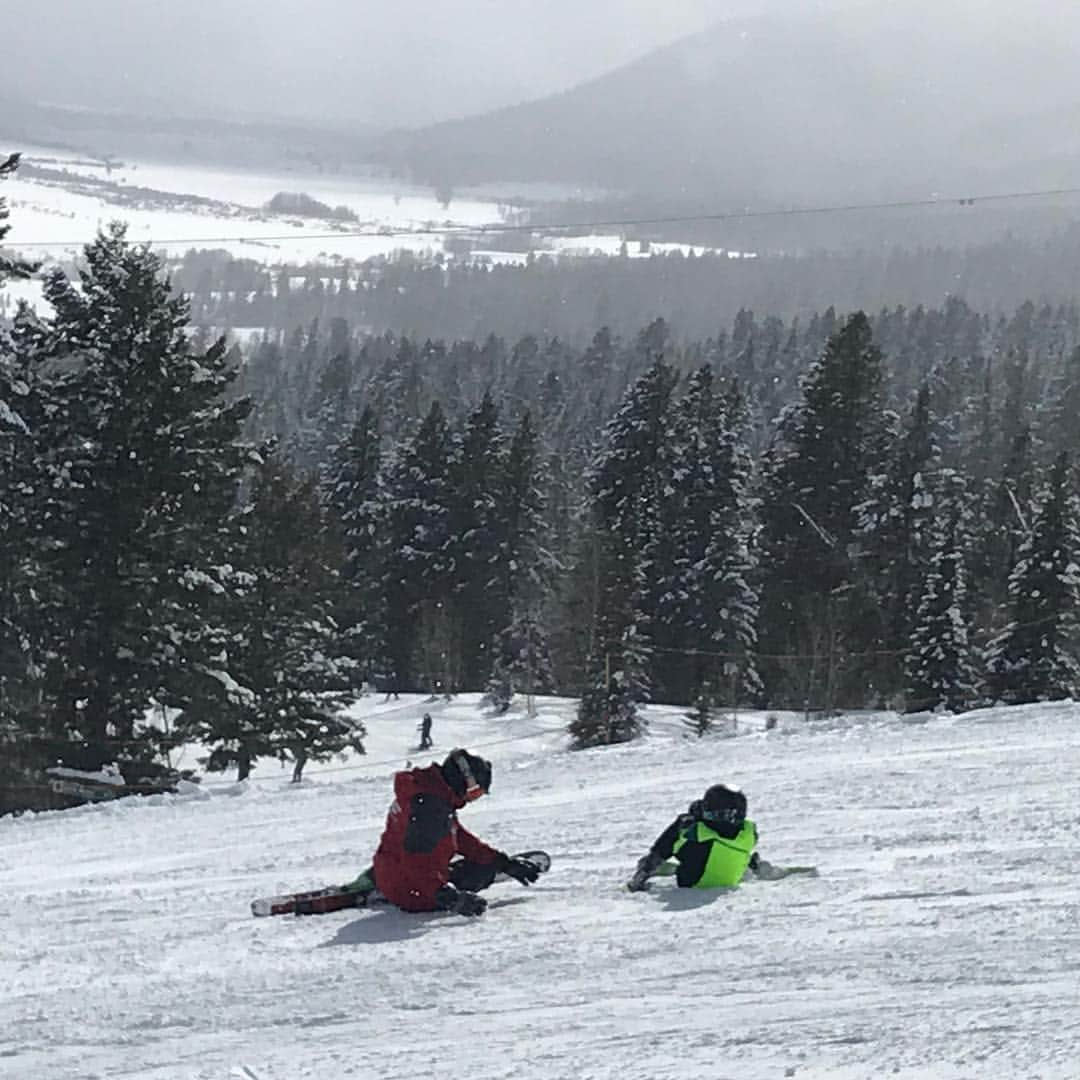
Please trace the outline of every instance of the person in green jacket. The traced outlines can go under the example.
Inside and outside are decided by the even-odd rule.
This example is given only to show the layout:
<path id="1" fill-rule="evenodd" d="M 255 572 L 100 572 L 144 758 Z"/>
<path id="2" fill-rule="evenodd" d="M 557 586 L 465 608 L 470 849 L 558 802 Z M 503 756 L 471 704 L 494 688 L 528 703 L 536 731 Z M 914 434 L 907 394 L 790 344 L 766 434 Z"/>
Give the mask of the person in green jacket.
<path id="1" fill-rule="evenodd" d="M 640 891 L 648 888 L 648 879 L 655 874 L 674 873 L 679 887 L 710 888 L 731 887 L 740 883 L 748 869 L 755 872 L 761 862 L 755 850 L 758 838 L 756 825 L 746 817 L 747 797 L 738 789 L 720 784 L 711 787 L 661 833 L 646 855 L 641 858 L 627 886 L 630 891 Z M 674 857 L 675 865 L 667 862 Z"/>

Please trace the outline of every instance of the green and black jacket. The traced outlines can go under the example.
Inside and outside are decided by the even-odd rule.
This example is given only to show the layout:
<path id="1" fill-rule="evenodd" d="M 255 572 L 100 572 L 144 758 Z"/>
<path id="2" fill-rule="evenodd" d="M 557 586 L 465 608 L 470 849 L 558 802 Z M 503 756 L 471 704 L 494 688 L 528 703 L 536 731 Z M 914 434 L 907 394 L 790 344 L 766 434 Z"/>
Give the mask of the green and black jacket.
<path id="1" fill-rule="evenodd" d="M 758 838 L 756 825 L 748 818 L 735 835 L 725 836 L 692 813 L 683 813 L 655 841 L 646 859 L 651 872 L 673 856 L 677 861 L 676 881 L 680 887 L 714 888 L 735 886 L 741 881 L 751 861 Z"/>

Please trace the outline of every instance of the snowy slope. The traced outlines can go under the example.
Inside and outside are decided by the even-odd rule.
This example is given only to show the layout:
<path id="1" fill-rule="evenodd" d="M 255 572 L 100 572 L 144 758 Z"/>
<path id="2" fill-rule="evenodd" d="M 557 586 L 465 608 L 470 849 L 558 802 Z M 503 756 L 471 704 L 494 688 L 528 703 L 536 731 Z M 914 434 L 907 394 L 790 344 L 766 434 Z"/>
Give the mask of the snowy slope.
<path id="1" fill-rule="evenodd" d="M 368 758 L 317 769 L 297 788 L 269 762 L 247 786 L 208 780 L 203 791 L 0 821 L 0 891 L 6 912 L 0 957 L 0 1078 L 54 1080 L 291 1080 L 345 1077 L 587 1078 L 1077 1077 L 1080 1068 L 1080 706 L 1062 704 L 913 720 L 877 714 L 811 725 L 793 716 L 766 732 L 762 715 L 743 717 L 737 738 L 684 739 L 677 710 L 652 707 L 653 732 L 638 744 L 581 753 L 567 753 L 563 727 L 575 703 L 542 699 L 538 716 L 487 717 L 474 697 L 428 706 L 418 697 L 384 704 L 380 695 L 358 705 L 371 730 Z M 495 845 L 511 850 L 541 845 L 556 858 L 551 872 L 529 891 L 509 882 L 488 893 L 497 902 L 482 920 L 378 910 L 306 918 L 251 919 L 247 902 L 257 894 L 344 880 L 367 863 L 389 802 L 391 771 L 415 755 L 416 724 L 425 707 L 432 710 L 437 757 L 456 743 L 483 750 L 496 763 L 492 794 L 463 812 L 464 823 Z M 739 782 L 749 794 L 767 859 L 817 862 L 821 878 L 747 884 L 727 894 L 677 890 L 668 879 L 635 896 L 622 889 L 635 861 L 674 814 L 718 779 Z"/>

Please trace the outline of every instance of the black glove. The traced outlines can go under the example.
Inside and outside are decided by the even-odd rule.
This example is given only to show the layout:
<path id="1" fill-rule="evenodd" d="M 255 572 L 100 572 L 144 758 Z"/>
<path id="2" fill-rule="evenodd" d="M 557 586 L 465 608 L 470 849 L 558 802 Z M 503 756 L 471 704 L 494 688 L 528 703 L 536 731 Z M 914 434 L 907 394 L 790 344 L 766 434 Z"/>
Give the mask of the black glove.
<path id="1" fill-rule="evenodd" d="M 648 879 L 656 868 L 656 862 L 647 855 L 640 859 L 634 873 L 627 883 L 627 889 L 632 892 L 648 890 Z"/>
<path id="2" fill-rule="evenodd" d="M 760 858 L 756 850 L 750 857 L 748 865 L 751 871 L 757 872 L 760 864 Z"/>
<path id="3" fill-rule="evenodd" d="M 436 902 L 440 910 L 445 910 L 468 917 L 475 917 L 481 915 L 486 911 L 487 901 L 475 893 L 464 890 L 459 890 L 452 885 L 448 884 L 441 887 L 436 894 Z"/>
<path id="4" fill-rule="evenodd" d="M 538 867 L 533 863 L 527 860 L 514 858 L 503 854 L 499 860 L 498 867 L 499 871 L 506 874 L 527 887 L 538 879 L 540 872 Z"/>

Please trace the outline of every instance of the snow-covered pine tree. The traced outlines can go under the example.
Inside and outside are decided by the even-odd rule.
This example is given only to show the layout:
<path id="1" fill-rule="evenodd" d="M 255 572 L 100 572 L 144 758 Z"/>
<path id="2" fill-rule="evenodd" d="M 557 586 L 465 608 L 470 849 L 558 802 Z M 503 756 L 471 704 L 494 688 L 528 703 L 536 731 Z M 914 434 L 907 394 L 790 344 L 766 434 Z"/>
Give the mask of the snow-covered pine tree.
<path id="1" fill-rule="evenodd" d="M 27 519 L 26 486 L 33 487 L 34 477 L 27 418 L 23 416 L 30 387 L 9 331 L 0 323 L 0 549 L 3 553 L 0 563 L 0 724 L 15 723 L 9 712 L 15 682 L 24 674 L 24 652 L 17 599 L 25 579 L 22 562 L 31 552 L 30 525 Z M 25 277 L 32 269 L 28 264 L 4 256 L 0 250 L 0 289 L 8 277 Z M 10 230 L 9 213 L 4 197 L 0 195 L 0 246 Z M 0 160 L 0 181 L 12 175 L 18 166 L 19 155 L 12 155 Z"/>
<path id="2" fill-rule="evenodd" d="M 455 577 L 450 525 L 454 509 L 453 471 L 460 450 L 438 401 L 433 403 L 415 437 L 407 445 L 396 464 L 389 482 L 389 538 L 387 550 L 386 604 L 393 617 L 388 630 L 388 653 L 402 686 L 424 687 L 432 692 L 452 691 L 456 684 L 454 639 L 450 605 Z"/>
<path id="3" fill-rule="evenodd" d="M 452 480 L 453 488 L 450 544 L 454 569 L 453 608 L 461 654 L 460 665 L 462 687 L 475 691 L 486 685 L 494 662 L 492 648 L 498 632 L 509 620 L 508 578 L 501 565 L 506 556 L 506 524 L 501 515 L 499 486 L 504 472 L 506 448 L 497 408 L 489 392 L 466 419 Z"/>
<path id="4" fill-rule="evenodd" d="M 972 592 L 981 600 L 974 620 L 980 630 L 996 624 L 998 614 L 1007 601 L 1010 574 L 1030 523 L 1033 478 L 1038 473 L 1029 388 L 1032 380 L 1027 357 L 1023 352 L 1011 354 L 985 371 L 977 398 L 978 438 L 968 436 L 965 469 L 973 481 L 973 494 L 978 501 L 976 544 L 972 554 Z"/>
<path id="5" fill-rule="evenodd" d="M 772 701 L 827 708 L 844 703 L 863 705 L 869 693 L 865 684 L 846 685 L 845 658 L 865 645 L 859 638 L 867 609 L 864 585 L 851 561 L 861 505 L 867 495 L 871 477 L 882 471 L 887 417 L 882 400 L 883 362 L 865 313 L 856 312 L 829 338 L 822 354 L 801 381 L 802 400 L 784 411 L 778 422 L 777 441 L 766 456 L 762 519 L 763 525 L 761 639 L 763 653 L 774 657 L 762 666 Z M 774 659 L 787 656 L 800 657 L 793 661 Z"/>
<path id="6" fill-rule="evenodd" d="M 647 671 L 648 646 L 638 635 L 636 627 L 630 624 L 619 643 L 617 653 L 621 666 L 613 667 L 610 654 L 591 658 L 589 679 L 580 700 L 577 714 L 568 727 L 575 750 L 630 741 L 640 736 L 646 725 L 638 706 L 648 695 Z"/>
<path id="7" fill-rule="evenodd" d="M 1027 537 L 1021 545 L 1016 564 L 1010 576 L 1008 598 L 1009 625 L 993 640 L 988 650 L 987 681 L 989 696 L 994 700 L 1015 704 L 1075 697 L 1080 693 L 1080 663 L 1077 658 L 1080 645 L 1080 532 L 1078 528 L 1078 504 L 1070 456 L 1064 451 L 1058 457 L 1042 490 Z"/>
<path id="8" fill-rule="evenodd" d="M 914 582 L 910 595 L 915 609 L 904 663 L 905 681 L 905 709 L 909 712 L 933 711 L 944 708 L 956 713 L 973 706 L 977 699 L 980 679 L 976 662 L 976 650 L 969 633 L 971 606 L 967 591 L 967 561 L 971 543 L 971 520 L 970 499 L 964 477 L 952 470 L 943 470 L 918 484 L 916 493 L 928 519 L 919 529 L 913 555 L 922 567 L 921 582 Z"/>
<path id="9" fill-rule="evenodd" d="M 0 323 L 0 775 L 0 814 L 26 806 L 26 783 L 36 762 L 27 740 L 39 734 L 34 707 L 37 695 L 34 689 L 37 636 L 29 625 L 33 620 L 32 584 L 35 578 L 36 551 L 28 492 L 34 490 L 39 478 L 32 450 L 27 403 L 30 389 L 25 357 L 20 357 L 7 329 Z M 0 290 L 8 278 L 26 278 L 35 269 L 30 263 L 4 255 L 1 246 L 10 229 L 6 199 L 0 195 Z M 18 168 L 19 155 L 0 157 L 0 183 Z"/>
<path id="10" fill-rule="evenodd" d="M 318 470 L 321 474 L 331 460 L 344 432 L 349 430 L 355 418 L 354 401 L 352 346 L 347 323 L 341 317 L 330 320 L 329 342 L 318 350 L 317 368 L 311 400 L 307 402 L 301 428 L 295 440 L 300 451 L 293 457 L 298 467 Z"/>
<path id="11" fill-rule="evenodd" d="M 0 251 L 0 286 L 7 278 L 26 279 L 36 270 L 36 265 L 18 257 L 7 255 Z M 0 182 L 13 176 L 18 167 L 21 155 L 15 153 L 0 157 Z M 10 231 L 9 219 L 10 214 L 5 197 L 0 196 L 0 246 Z"/>
<path id="12" fill-rule="evenodd" d="M 1055 456 L 1062 451 L 1068 451 L 1073 461 L 1080 460 L 1080 427 L 1077 423 L 1077 418 L 1080 414 L 1080 345 L 1077 345 L 1063 361 L 1060 375 L 1052 388 L 1044 426 L 1046 440 Z"/>
<path id="13" fill-rule="evenodd" d="M 691 734 L 699 738 L 711 733 L 714 729 L 712 702 L 706 693 L 702 692 L 695 700 L 691 710 L 684 715 L 684 724 Z"/>
<path id="14" fill-rule="evenodd" d="M 254 480 L 249 503 L 242 509 L 243 542 L 235 556 L 246 574 L 227 610 L 228 629 L 216 667 L 206 666 L 201 673 L 207 689 L 180 714 L 176 727 L 187 738 L 212 748 L 206 765 L 214 772 L 237 766 L 239 780 L 246 779 L 258 758 L 273 757 L 293 763 L 293 780 L 298 781 L 308 760 L 324 761 L 348 749 L 363 753 L 363 726 L 341 714 L 355 698 L 349 686 L 357 681 L 341 669 L 352 664 L 338 652 L 339 636 L 331 615 L 339 579 L 331 564 L 334 553 L 328 549 L 315 477 L 299 478 L 279 452 L 269 451 Z"/>
<path id="15" fill-rule="evenodd" d="M 486 692 L 494 708 L 505 711 L 516 692 L 549 693 L 554 687 L 554 677 L 542 613 L 548 600 L 555 571 L 554 559 L 545 546 L 547 527 L 544 514 L 546 478 L 539 451 L 539 442 L 529 412 L 524 412 L 512 437 L 499 478 L 496 514 L 498 522 L 499 548 L 497 567 L 503 579 L 502 590 L 510 620 L 495 637 L 493 666 Z"/>
<path id="16" fill-rule="evenodd" d="M 729 699 L 732 705 L 756 699 L 761 689 L 755 658 L 758 610 L 753 542 L 757 524 L 755 507 L 750 495 L 751 465 L 745 442 L 746 405 L 737 380 L 718 384 L 709 364 L 692 373 L 682 399 L 674 406 L 673 433 L 663 451 L 664 480 L 659 499 L 661 525 L 651 543 L 649 580 L 653 598 L 654 682 L 667 701 L 692 702 L 704 695 L 711 700 Z"/>
<path id="17" fill-rule="evenodd" d="M 341 588 L 335 606 L 335 619 L 340 633 L 342 651 L 354 660 L 364 675 L 391 671 L 387 642 L 389 615 L 386 605 L 386 553 L 388 522 L 388 505 L 383 476 L 383 457 L 377 419 L 371 407 L 367 406 L 344 440 L 337 446 L 323 483 L 323 496 L 334 531 L 338 534 L 343 560 L 340 576 Z"/>
<path id="18" fill-rule="evenodd" d="M 871 478 L 868 496 L 859 507 L 858 544 L 859 563 L 870 582 L 879 616 L 873 646 L 879 655 L 869 659 L 874 686 L 888 699 L 904 684 L 904 653 L 910 641 L 919 598 L 918 591 L 925 573 L 925 530 L 939 511 L 928 488 L 940 463 L 935 419 L 931 410 L 931 390 L 926 382 L 918 390 L 896 440 L 888 451 L 884 470 Z"/>
<path id="19" fill-rule="evenodd" d="M 663 482 L 663 446 L 670 436 L 671 402 L 679 375 L 660 353 L 625 395 L 623 404 L 606 427 L 604 440 L 590 477 L 595 527 L 599 535 L 596 544 L 597 607 L 593 651 L 584 695 L 578 717 L 569 727 L 577 746 L 628 740 L 641 732 L 642 719 L 635 705 L 648 694 L 649 626 L 652 614 L 644 607 L 649 590 L 647 556 L 659 526 L 660 493 Z"/>
<path id="20" fill-rule="evenodd" d="M 59 271 L 47 278 L 44 294 L 56 313 L 33 341 L 42 382 L 48 381 L 48 421 L 33 432 L 36 454 L 49 474 L 38 521 L 55 620 L 51 650 L 55 658 L 42 698 L 72 747 L 81 742 L 81 766 L 93 768 L 107 762 L 128 760 L 141 772 L 159 733 L 142 725 L 150 703 L 162 700 L 196 661 L 212 590 L 215 568 L 228 562 L 230 513 L 249 450 L 239 439 L 250 405 L 247 399 L 225 400 L 235 373 L 228 367 L 223 340 L 204 352 L 194 351 L 187 337 L 187 302 L 172 292 L 159 258 L 147 248 L 128 245 L 122 226 L 113 225 L 87 247 L 78 287 Z"/>

